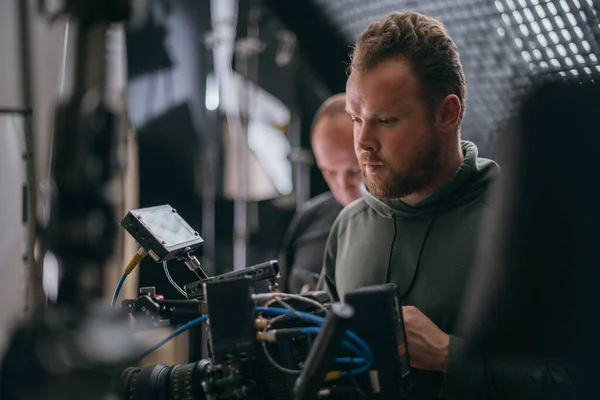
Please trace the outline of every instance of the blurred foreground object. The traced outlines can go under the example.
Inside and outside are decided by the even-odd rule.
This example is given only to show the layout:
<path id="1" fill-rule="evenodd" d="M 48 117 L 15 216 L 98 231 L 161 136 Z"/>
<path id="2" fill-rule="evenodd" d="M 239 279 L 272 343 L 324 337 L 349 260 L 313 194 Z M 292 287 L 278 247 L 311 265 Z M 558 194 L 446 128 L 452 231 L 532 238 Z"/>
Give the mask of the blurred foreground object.
<path id="1" fill-rule="evenodd" d="M 8 327 L 12 326 L 17 318 L 21 318 L 26 305 L 26 243 L 27 228 L 26 191 L 27 187 L 26 164 L 22 156 L 26 151 L 24 129 L 25 119 L 19 115 L 8 114 L 0 112 L 0 186 L 2 190 L 0 197 L 0 225 L 3 229 L 0 235 L 0 276 L 2 276 L 2 292 L 0 304 L 0 355 L 4 354 L 4 349 L 7 341 Z"/>
<path id="2" fill-rule="evenodd" d="M 471 351 L 526 358 L 559 358 L 580 361 L 593 361 L 600 355 L 597 337 L 599 330 L 596 315 L 600 306 L 600 266 L 598 262 L 598 228 L 600 224 L 600 208 L 596 194 L 600 164 L 600 83 L 598 79 L 584 82 L 569 80 L 536 84 L 522 104 L 518 118 L 502 140 L 498 161 L 503 169 L 502 176 L 491 197 L 492 211 L 485 220 L 477 266 L 465 298 L 462 325 L 469 336 Z"/>
<path id="3" fill-rule="evenodd" d="M 144 1 L 136 0 L 67 0 L 56 14 L 67 15 L 77 23 L 74 45 L 73 90 L 59 99 L 53 148 L 52 180 L 56 186 L 49 223 L 42 237 L 42 244 L 59 262 L 60 284 L 56 306 L 46 310 L 43 304 L 33 304 L 31 317 L 16 328 L 0 367 L 0 399 L 9 400 L 84 398 L 89 399 L 105 399 L 113 391 L 110 384 L 116 373 L 140 354 L 126 319 L 102 310 L 102 295 L 104 268 L 113 255 L 117 236 L 116 205 L 121 195 L 116 181 L 124 160 L 119 155 L 125 142 L 119 133 L 118 120 L 121 111 L 107 99 L 107 33 L 113 24 L 142 19 Z M 41 11 L 49 12 L 41 1 Z"/>

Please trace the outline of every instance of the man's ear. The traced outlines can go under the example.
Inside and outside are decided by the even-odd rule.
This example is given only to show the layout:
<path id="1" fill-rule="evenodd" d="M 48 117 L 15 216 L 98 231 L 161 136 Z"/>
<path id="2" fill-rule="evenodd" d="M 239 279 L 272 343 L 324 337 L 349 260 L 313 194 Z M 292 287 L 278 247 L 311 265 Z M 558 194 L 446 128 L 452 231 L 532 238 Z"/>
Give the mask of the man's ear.
<path id="1" fill-rule="evenodd" d="M 449 134 L 455 131 L 461 112 L 461 106 L 460 101 L 456 95 L 450 94 L 443 99 L 438 106 L 436 112 L 436 121 L 441 133 L 445 134 Z"/>

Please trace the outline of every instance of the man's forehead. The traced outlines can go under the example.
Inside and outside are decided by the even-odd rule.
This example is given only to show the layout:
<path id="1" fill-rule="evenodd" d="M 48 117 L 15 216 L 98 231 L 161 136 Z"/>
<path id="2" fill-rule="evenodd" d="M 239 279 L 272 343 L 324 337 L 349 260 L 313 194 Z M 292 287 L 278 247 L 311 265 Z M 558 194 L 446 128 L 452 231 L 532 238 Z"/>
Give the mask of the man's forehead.
<path id="1" fill-rule="evenodd" d="M 400 96 L 393 92 L 385 92 L 379 91 L 376 95 L 362 94 L 357 94 L 357 96 L 347 100 L 346 110 L 349 114 L 356 115 L 364 113 L 376 115 L 388 113 L 394 110 L 401 104 L 404 97 Z"/>
<path id="2" fill-rule="evenodd" d="M 350 158 L 354 157 L 354 142 L 352 128 L 346 132 L 335 131 L 331 131 L 327 134 L 319 134 L 312 143 L 313 151 L 318 158 L 327 159 L 350 157 Z"/>
<path id="3" fill-rule="evenodd" d="M 312 136 L 314 140 L 327 139 L 332 138 L 330 137 L 337 138 L 338 136 L 342 136 L 352 135 L 352 121 L 350 116 L 346 113 L 340 113 L 338 114 L 324 117 L 318 121 L 313 130 Z"/>
<path id="4" fill-rule="evenodd" d="M 314 150 L 315 158 L 319 169 L 331 171 L 344 171 L 355 170 L 357 163 L 356 156 L 353 145 L 352 139 L 349 143 L 339 144 L 337 146 L 334 144 L 317 146 Z"/>
<path id="5" fill-rule="evenodd" d="M 414 92 L 415 92 L 417 83 L 416 77 L 409 62 L 405 60 L 390 60 L 380 64 L 374 68 L 364 71 L 353 71 L 350 76 L 347 82 L 346 95 L 346 110 L 349 112 L 358 110 L 368 104 L 376 108 L 387 108 L 394 105 Z"/>

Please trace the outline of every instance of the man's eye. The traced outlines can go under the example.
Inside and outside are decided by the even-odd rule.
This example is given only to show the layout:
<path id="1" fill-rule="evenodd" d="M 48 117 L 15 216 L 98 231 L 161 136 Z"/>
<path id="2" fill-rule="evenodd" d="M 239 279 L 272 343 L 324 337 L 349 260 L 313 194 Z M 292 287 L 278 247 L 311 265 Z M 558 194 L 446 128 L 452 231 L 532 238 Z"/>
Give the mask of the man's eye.
<path id="1" fill-rule="evenodd" d="M 355 117 L 351 117 L 352 121 L 355 123 L 359 123 L 360 121 L 361 120 Z"/>

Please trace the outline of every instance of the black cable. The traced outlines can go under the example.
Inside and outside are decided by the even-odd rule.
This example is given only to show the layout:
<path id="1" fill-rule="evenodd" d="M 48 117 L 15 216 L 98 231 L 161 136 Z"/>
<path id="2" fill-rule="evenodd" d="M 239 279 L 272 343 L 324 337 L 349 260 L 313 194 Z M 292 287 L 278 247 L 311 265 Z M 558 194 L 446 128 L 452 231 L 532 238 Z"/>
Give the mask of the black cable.
<path id="1" fill-rule="evenodd" d="M 357 389 L 361 392 L 362 396 L 366 396 L 362 391 L 354 375 L 350 375 L 350 380 L 351 378 L 352 382 Z"/>
<path id="2" fill-rule="evenodd" d="M 400 299 L 404 299 L 408 295 L 412 289 L 416 281 L 420 264 L 421 259 L 426 243 L 427 239 L 429 235 L 435 220 L 435 213 L 431 219 L 429 225 L 426 230 L 417 261 L 417 264 L 412 279 L 404 293 L 400 293 Z M 386 283 L 390 281 L 390 276 L 391 266 L 393 255 L 394 245 L 396 240 L 397 234 L 397 227 L 396 218 L 393 218 L 394 224 L 394 233 L 393 240 L 390 251 L 388 262 L 388 267 L 386 275 Z"/>
<path id="3" fill-rule="evenodd" d="M 394 233 L 391 244 L 388 258 L 388 262 L 386 274 L 386 278 L 385 282 L 389 282 L 390 276 L 391 267 L 395 243 L 397 236 L 397 224 L 396 219 L 393 215 L 392 217 L 394 229 Z"/>

